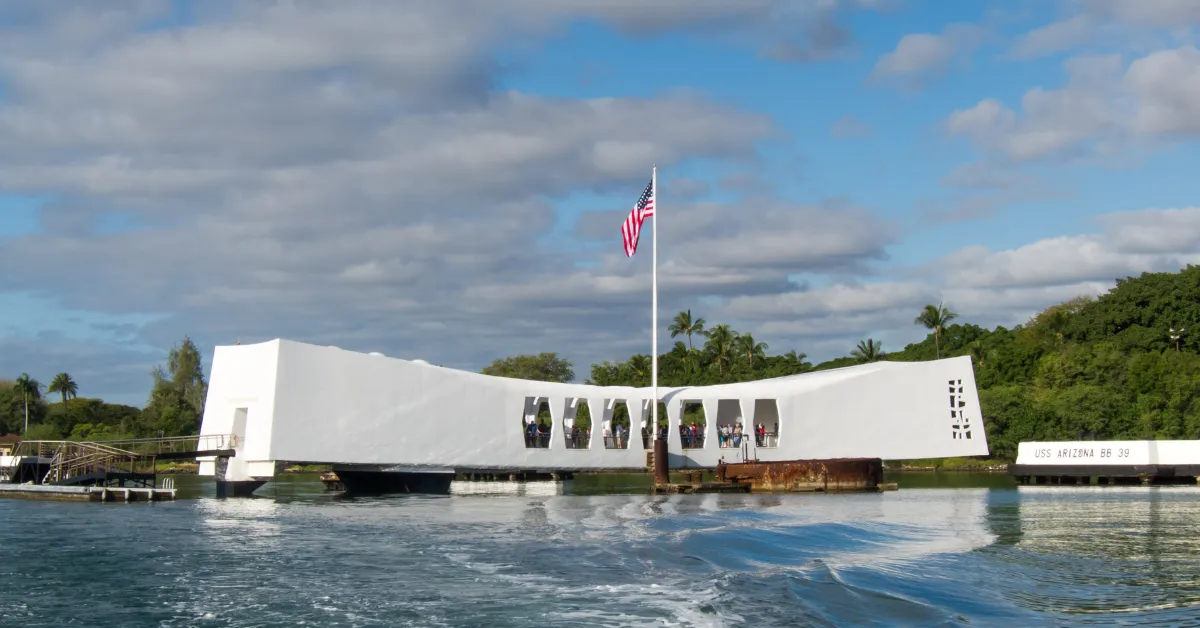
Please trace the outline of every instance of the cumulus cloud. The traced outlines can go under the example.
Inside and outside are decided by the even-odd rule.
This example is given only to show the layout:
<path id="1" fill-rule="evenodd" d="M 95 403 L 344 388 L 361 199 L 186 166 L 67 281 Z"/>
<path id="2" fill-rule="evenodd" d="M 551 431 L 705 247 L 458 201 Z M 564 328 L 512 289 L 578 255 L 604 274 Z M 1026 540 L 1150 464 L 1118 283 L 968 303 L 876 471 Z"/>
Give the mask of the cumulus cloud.
<path id="1" fill-rule="evenodd" d="M 1101 216 L 1097 233 L 1049 238 L 1012 249 L 995 251 L 979 246 L 965 247 L 924 266 L 909 270 L 905 279 L 878 277 L 876 281 L 837 283 L 755 295 L 740 295 L 724 299 L 713 316 L 749 321 L 751 330 L 812 353 L 826 349 L 844 355 L 858 340 L 870 336 L 884 339 L 891 349 L 922 339 L 925 332 L 911 322 L 922 305 L 944 301 L 967 322 L 986 326 L 1017 324 L 1046 307 L 1082 295 L 1100 295 L 1113 287 L 1116 279 L 1149 271 L 1174 272 L 1187 265 L 1200 263 L 1200 207 L 1119 212 Z"/>
<path id="2" fill-rule="evenodd" d="M 918 88 L 928 81 L 944 76 L 955 61 L 965 61 L 967 56 L 977 48 L 982 32 L 977 26 L 963 24 L 949 25 L 941 34 L 921 33 L 907 34 L 900 39 L 895 49 L 881 56 L 873 69 L 871 80 L 875 82 L 897 82 L 909 88 Z"/>
<path id="3" fill-rule="evenodd" d="M 1200 24 L 1200 4 L 1189 0 L 1063 0 L 1061 4 L 1065 14 L 1062 19 L 1034 29 L 1016 39 L 1008 55 L 1016 59 L 1032 59 L 1052 54 L 1080 50 L 1100 51 L 1123 48 L 1133 44 L 1142 48 L 1184 43 L 1191 39 L 1190 29 Z"/>
<path id="4" fill-rule="evenodd" d="M 496 49 L 523 37 L 532 42 L 581 19 L 596 20 L 636 38 L 672 32 L 713 37 L 794 62 L 828 56 L 849 42 L 838 16 L 872 2 L 677 1 L 655 3 L 527 0 L 504 4 L 469 0 L 441 3 L 362 1 L 330 3 L 298 0 L 260 3 L 218 2 L 198 5 L 194 16 L 174 15 L 171 3 L 4 3 L 0 45 L 0 192 L 49 197 L 38 233 L 5 238 L 0 248 L 0 291 L 49 290 L 67 307 L 136 317 L 137 342 L 166 349 L 188 332 L 203 345 L 284 337 L 406 356 L 472 369 L 515 351 L 560 350 L 581 364 L 629 353 L 644 316 L 649 286 L 646 254 L 627 261 L 619 251 L 618 227 L 654 162 L 660 166 L 666 197 L 663 246 L 664 312 L 710 294 L 737 295 L 785 289 L 789 272 L 807 268 L 849 268 L 879 256 L 891 230 L 864 210 L 850 207 L 793 207 L 779 201 L 718 205 L 686 202 L 707 188 L 669 174 L 683 160 L 709 160 L 715 171 L 754 159 L 756 142 L 780 135 L 772 120 L 680 91 L 641 98 L 554 98 L 497 89 Z M 547 238 L 561 231 L 557 201 L 577 192 L 628 196 L 612 210 L 605 243 L 572 235 L 566 242 Z M 3 368 L 26 368 L 29 360 L 55 371 L 70 349 L 40 360 L 27 350 L 0 352 Z M 124 384 L 104 379 L 110 390 L 147 386 L 146 364 L 135 360 L 137 373 Z M 757 227 L 723 229 L 738 212 Z"/>
<path id="5" fill-rule="evenodd" d="M 1127 148 L 1154 142 L 1170 142 L 1200 133 L 1200 52 L 1189 45 L 1174 49 L 1154 52 L 1126 64 L 1120 55 L 1081 56 L 1071 58 L 1063 65 L 1070 78 L 1063 88 L 1054 90 L 1037 87 L 1026 92 L 1021 103 L 1021 116 L 996 99 L 984 99 L 972 107 L 954 111 L 945 122 L 949 134 L 969 138 L 980 151 L 992 158 L 1019 162 L 1054 157 L 1113 156 Z"/>

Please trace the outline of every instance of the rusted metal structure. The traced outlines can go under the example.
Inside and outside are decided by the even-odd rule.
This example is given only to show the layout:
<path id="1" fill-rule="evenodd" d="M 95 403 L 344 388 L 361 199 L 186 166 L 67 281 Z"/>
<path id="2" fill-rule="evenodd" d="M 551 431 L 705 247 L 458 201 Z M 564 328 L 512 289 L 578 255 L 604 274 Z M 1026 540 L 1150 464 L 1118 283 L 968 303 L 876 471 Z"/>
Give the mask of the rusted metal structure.
<path id="1" fill-rule="evenodd" d="M 874 491 L 891 487 L 883 484 L 883 464 L 880 458 L 843 458 L 841 459 L 776 461 L 768 462 L 719 463 L 716 471 L 718 481 L 736 484 L 748 484 L 753 492 L 827 492 Z"/>

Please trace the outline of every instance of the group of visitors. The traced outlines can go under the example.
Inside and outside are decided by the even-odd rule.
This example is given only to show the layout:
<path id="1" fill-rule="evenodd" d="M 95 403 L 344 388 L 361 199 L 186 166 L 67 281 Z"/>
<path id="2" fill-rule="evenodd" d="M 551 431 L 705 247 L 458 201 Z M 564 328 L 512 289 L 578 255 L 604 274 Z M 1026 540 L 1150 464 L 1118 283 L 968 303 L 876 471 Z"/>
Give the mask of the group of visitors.
<path id="1" fill-rule="evenodd" d="M 568 449 L 588 449 L 590 440 L 590 427 L 581 429 L 578 424 L 574 424 L 568 433 L 568 437 L 566 445 Z"/>
<path id="2" fill-rule="evenodd" d="M 682 446 L 684 449 L 693 448 L 702 448 L 704 444 L 704 427 L 699 425 L 693 421 L 687 424 L 681 424 L 679 428 Z"/>
<path id="3" fill-rule="evenodd" d="M 609 423 L 604 423 L 602 428 L 605 447 L 610 449 L 614 448 L 623 449 L 627 447 L 628 430 L 622 423 L 616 423 L 610 431 Z"/>
<path id="4" fill-rule="evenodd" d="M 750 435 L 744 432 L 742 423 L 731 424 L 723 424 L 718 427 L 718 437 L 719 447 L 724 448 L 733 448 L 740 447 L 744 441 L 748 442 Z M 765 426 L 760 422 L 753 430 L 755 442 L 755 446 L 761 447 L 765 446 L 766 436 Z"/>
<path id="5" fill-rule="evenodd" d="M 550 425 L 531 420 L 526 423 L 525 430 L 525 444 L 527 448 L 548 448 L 550 439 Z"/>

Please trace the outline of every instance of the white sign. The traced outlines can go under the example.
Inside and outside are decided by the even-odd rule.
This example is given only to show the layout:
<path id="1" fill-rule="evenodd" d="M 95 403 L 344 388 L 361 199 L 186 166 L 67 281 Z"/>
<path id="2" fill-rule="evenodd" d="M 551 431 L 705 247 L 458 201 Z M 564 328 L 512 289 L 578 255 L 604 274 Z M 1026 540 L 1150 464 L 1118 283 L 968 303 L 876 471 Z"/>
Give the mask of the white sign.
<path id="1" fill-rule="evenodd" d="M 1045 442 L 1019 443 L 1017 465 L 1151 465 L 1151 441 L 1076 441 L 1074 442 Z"/>

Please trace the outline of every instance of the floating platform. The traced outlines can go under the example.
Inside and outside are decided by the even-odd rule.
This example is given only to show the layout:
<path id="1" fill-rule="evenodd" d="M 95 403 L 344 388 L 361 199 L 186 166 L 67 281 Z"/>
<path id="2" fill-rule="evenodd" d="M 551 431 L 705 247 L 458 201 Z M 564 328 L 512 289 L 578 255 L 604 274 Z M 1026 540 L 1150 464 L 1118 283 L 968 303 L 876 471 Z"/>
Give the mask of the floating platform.
<path id="1" fill-rule="evenodd" d="M 1009 467 L 1009 472 L 1020 484 L 1085 485 L 1166 485 L 1193 484 L 1200 482 L 1200 440 L 1177 441 L 1112 441 L 1024 442 L 1019 444 L 1017 461 Z"/>
<path id="2" fill-rule="evenodd" d="M 175 500 L 176 496 L 176 488 L 123 488 L 88 486 L 70 486 L 23 484 L 0 484 L 0 498 L 16 498 L 58 501 L 123 502 Z"/>

